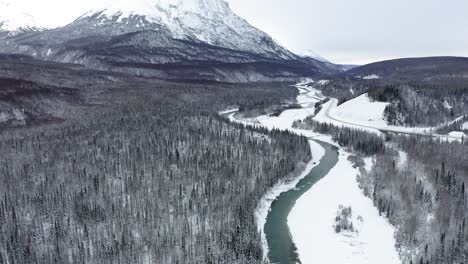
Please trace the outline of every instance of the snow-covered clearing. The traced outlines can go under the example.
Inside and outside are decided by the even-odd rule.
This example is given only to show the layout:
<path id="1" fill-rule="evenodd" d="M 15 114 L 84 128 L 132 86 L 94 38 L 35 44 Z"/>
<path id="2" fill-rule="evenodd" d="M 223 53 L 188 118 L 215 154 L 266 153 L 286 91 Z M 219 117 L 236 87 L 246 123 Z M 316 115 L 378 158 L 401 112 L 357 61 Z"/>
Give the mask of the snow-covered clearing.
<path id="1" fill-rule="evenodd" d="M 362 78 L 362 79 L 369 80 L 378 79 L 382 78 L 380 76 L 375 74 L 370 74 L 372 75 L 368 75 Z"/>
<path id="2" fill-rule="evenodd" d="M 401 263 L 395 247 L 394 228 L 386 219 L 380 216 L 371 199 L 364 196 L 359 186 L 356 178 L 359 172 L 348 160 L 349 154 L 341 151 L 339 161 L 329 174 L 313 186 L 310 190 L 297 200 L 296 204 L 288 218 L 288 223 L 302 263 L 307 264 L 328 264 L 333 263 L 368 264 L 394 264 Z M 357 232 L 348 232 L 336 233 L 333 224 L 337 215 L 336 213 L 340 206 L 350 206 L 352 210 L 351 220 Z"/>
<path id="3" fill-rule="evenodd" d="M 366 93 L 344 103 L 337 107 L 331 109 L 328 114 L 340 120 L 347 120 L 353 122 L 357 124 L 361 124 L 371 126 L 383 127 L 387 125 L 384 116 L 384 110 L 390 104 L 382 102 L 374 102 L 369 98 L 367 93 Z"/>
<path id="4" fill-rule="evenodd" d="M 468 137 L 464 132 L 458 131 L 451 131 L 446 138 L 447 141 L 450 142 L 459 141 L 465 139 L 467 139 Z"/>
<path id="5" fill-rule="evenodd" d="M 343 126 L 352 128 L 357 129 L 365 130 L 369 132 L 380 134 L 382 133 L 377 129 L 378 128 L 363 125 L 358 123 L 354 123 L 353 121 L 347 121 L 330 115 L 330 112 L 334 111 L 332 110 L 336 108 L 337 108 L 338 100 L 334 99 L 330 99 L 330 100 L 322 105 L 322 109 L 314 116 L 314 120 L 319 122 L 332 124 L 339 127 Z"/>
<path id="6" fill-rule="evenodd" d="M 328 175 L 323 178 L 298 200 L 288 218 L 288 222 L 293 240 L 297 247 L 302 264 L 339 263 L 362 264 L 369 263 L 395 264 L 400 262 L 395 246 L 394 229 L 385 218 L 378 215 L 378 211 L 373 205 L 373 201 L 365 196 L 359 187 L 357 181 L 358 169 L 353 168 L 352 163 L 348 160 L 349 154 L 340 149 L 340 156 L 337 164 Z M 291 109 L 284 111 L 279 117 L 264 116 L 248 119 L 237 119 L 234 112 L 229 115 L 230 120 L 247 124 L 264 126 L 270 129 L 282 129 L 335 145 L 332 141 L 331 137 L 304 130 L 293 129 L 292 125 L 295 120 L 302 120 L 315 113 L 315 103 L 324 98 L 320 92 L 306 85 L 312 81 L 308 80 L 297 87 L 301 92 L 297 99 L 298 103 L 305 108 L 299 109 Z M 258 225 L 261 230 L 264 247 L 264 257 L 268 255 L 268 247 L 263 230 L 271 203 L 281 193 L 289 190 L 314 167 L 314 163 L 322 158 L 325 152 L 320 145 L 311 140 L 311 147 L 313 159 L 307 166 L 306 170 L 296 180 L 289 182 L 280 182 L 268 193 L 264 196 L 255 213 Z M 333 226 L 339 206 L 352 207 L 351 219 L 358 232 L 345 232 L 337 234 Z M 331 101 L 324 105 L 318 116 L 328 120 L 325 114 L 328 108 L 335 103 Z M 369 170 L 372 164 L 372 158 L 366 158 L 366 169 Z"/>
<path id="7" fill-rule="evenodd" d="M 468 130 L 468 122 L 466 122 L 462 125 L 462 129 L 464 130 Z"/>
<path id="8" fill-rule="evenodd" d="M 322 110 L 313 119 L 319 122 L 329 123 L 338 126 L 343 126 L 380 134 L 382 132 L 390 132 L 404 134 L 430 136 L 437 137 L 443 140 L 451 141 L 460 140 L 467 137 L 466 135 L 458 133 L 451 133 L 448 135 L 440 135 L 433 132 L 438 128 L 452 124 L 460 120 L 463 116 L 447 123 L 441 124 L 435 127 L 408 127 L 388 125 L 384 119 L 384 111 L 387 103 L 379 102 L 375 102 L 370 99 L 367 94 L 363 94 L 338 106 L 338 100 L 333 98 L 332 98 L 322 106 Z"/>
<path id="9" fill-rule="evenodd" d="M 408 154 L 406 152 L 399 150 L 398 152 L 399 156 L 398 154 L 398 160 L 397 167 L 400 169 L 404 168 L 406 166 L 408 159 Z"/>

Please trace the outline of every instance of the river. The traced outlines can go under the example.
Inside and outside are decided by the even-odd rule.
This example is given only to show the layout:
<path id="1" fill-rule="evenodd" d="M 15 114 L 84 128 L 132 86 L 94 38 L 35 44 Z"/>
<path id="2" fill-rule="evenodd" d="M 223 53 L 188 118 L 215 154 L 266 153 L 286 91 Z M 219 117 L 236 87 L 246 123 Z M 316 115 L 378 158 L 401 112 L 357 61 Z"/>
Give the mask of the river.
<path id="1" fill-rule="evenodd" d="M 294 243 L 290 234 L 287 219 L 290 212 L 298 199 L 329 172 L 334 167 L 338 161 L 338 148 L 325 142 L 316 141 L 325 149 L 325 154 L 318 165 L 312 169 L 308 175 L 298 182 L 296 187 L 279 195 L 271 205 L 271 209 L 268 215 L 264 230 L 268 244 L 269 252 L 269 259 L 271 263 L 288 264 L 295 264 L 300 262 Z"/>
<path id="2" fill-rule="evenodd" d="M 324 150 L 324 155 L 316 166 L 303 178 L 298 182 L 296 186 L 288 191 L 281 193 L 272 203 L 265 222 L 264 230 L 265 236 L 268 246 L 268 257 L 271 263 L 288 264 L 293 264 L 300 263 L 299 257 L 288 226 L 288 217 L 297 200 L 322 178 L 335 166 L 338 161 L 338 148 L 330 144 L 321 141 L 315 140 Z M 310 101 L 312 97 L 317 95 L 313 92 L 308 91 L 306 92 L 301 92 L 302 100 L 298 98 L 301 103 L 306 104 L 304 108 L 287 110 L 279 117 L 267 116 L 262 121 L 262 125 L 269 128 L 275 128 L 293 130 L 292 123 L 295 120 L 300 120 L 312 114 L 315 109 L 315 101 Z M 238 112 L 236 108 L 219 113 L 235 122 L 246 123 L 234 118 L 234 114 Z"/>
<path id="3" fill-rule="evenodd" d="M 316 263 L 374 263 L 401 264 L 398 253 L 395 247 L 395 229 L 385 218 L 381 216 L 371 200 L 364 195 L 358 184 L 357 175 L 361 172 L 347 159 L 351 154 L 323 141 L 332 142 L 327 136 L 322 136 L 310 131 L 292 129 L 294 120 L 302 120 L 315 113 L 315 103 L 323 99 L 320 93 L 314 89 L 304 85 L 299 87 L 300 93 L 297 99 L 297 103 L 304 107 L 299 109 L 288 109 L 279 116 L 266 115 L 249 119 L 235 118 L 238 108 L 219 113 L 237 123 L 260 125 L 268 129 L 288 130 L 293 133 L 306 136 L 313 140 L 311 150 L 319 152 L 313 155 L 313 162 L 318 162 L 306 176 L 300 175 L 301 179 L 294 188 L 288 189 L 292 186 L 277 186 L 265 197 L 256 213 L 259 227 L 262 231 L 265 252 L 271 263 L 277 264 Z M 335 233 L 332 225 L 339 207 L 345 205 L 353 208 L 354 221 L 359 228 L 358 232 L 352 235 Z M 327 109 L 320 111 L 316 116 L 323 116 Z M 323 149 L 318 150 L 318 143 Z"/>

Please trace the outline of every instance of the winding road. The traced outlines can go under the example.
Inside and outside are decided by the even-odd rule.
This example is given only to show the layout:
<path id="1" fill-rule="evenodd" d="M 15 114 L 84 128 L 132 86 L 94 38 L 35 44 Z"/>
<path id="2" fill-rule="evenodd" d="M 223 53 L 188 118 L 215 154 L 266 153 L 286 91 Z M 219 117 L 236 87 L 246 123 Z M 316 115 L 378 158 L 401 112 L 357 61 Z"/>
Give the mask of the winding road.
<path id="1" fill-rule="evenodd" d="M 380 127 L 373 126 L 356 123 L 350 122 L 351 121 L 342 120 L 330 114 L 331 110 L 337 107 L 338 103 L 338 99 L 332 98 L 327 103 L 323 114 L 327 118 L 331 120 L 342 124 L 346 126 L 346 125 L 363 128 L 370 129 L 374 129 L 384 133 L 391 133 L 407 135 L 413 135 L 427 137 L 432 137 L 436 138 L 445 139 L 463 140 L 466 139 L 462 136 L 443 135 L 434 133 L 429 133 L 413 131 L 407 131 L 403 129 L 394 128 Z M 464 117 L 460 117 L 451 122 L 452 123 Z"/>

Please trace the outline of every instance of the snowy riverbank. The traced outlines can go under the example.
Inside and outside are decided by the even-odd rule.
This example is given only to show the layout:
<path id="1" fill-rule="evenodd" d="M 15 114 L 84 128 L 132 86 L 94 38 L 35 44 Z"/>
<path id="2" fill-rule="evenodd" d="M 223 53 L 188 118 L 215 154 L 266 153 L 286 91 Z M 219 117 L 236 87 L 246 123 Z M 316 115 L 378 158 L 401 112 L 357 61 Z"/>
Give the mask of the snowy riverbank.
<path id="1" fill-rule="evenodd" d="M 302 264 L 333 263 L 345 263 L 356 264 L 375 263 L 394 264 L 401 263 L 396 249 L 394 236 L 395 230 L 384 217 L 379 216 L 378 211 L 374 206 L 372 200 L 364 195 L 357 182 L 358 169 L 354 168 L 348 158 L 350 154 L 341 149 L 338 163 L 327 175 L 302 196 L 297 201 L 288 218 L 288 224 L 300 257 Z M 296 120 L 302 120 L 315 113 L 315 105 L 323 96 L 316 90 L 302 85 L 297 101 L 305 108 L 285 110 L 279 117 L 261 116 L 256 118 L 238 120 L 233 113 L 228 116 L 233 121 L 249 124 L 261 125 L 270 129 L 276 128 L 289 131 L 335 145 L 329 137 L 309 131 L 293 129 L 291 124 Z M 255 213 L 259 228 L 262 232 L 262 236 L 264 247 L 264 257 L 268 256 L 268 247 L 263 230 L 271 204 L 280 194 L 294 188 L 298 181 L 306 175 L 324 155 L 324 150 L 318 143 L 311 141 L 311 148 L 313 159 L 307 166 L 304 172 L 296 180 L 289 182 L 280 182 L 264 196 Z M 352 207 L 352 215 L 350 219 L 358 232 L 348 232 L 336 233 L 334 226 L 336 216 L 340 206 Z M 367 164 L 366 169 L 371 165 Z M 367 162 L 371 161 L 368 157 Z"/>
<path id="2" fill-rule="evenodd" d="M 267 193 L 263 196 L 255 212 L 255 216 L 257 224 L 262 236 L 263 254 L 264 259 L 266 259 L 268 255 L 269 250 L 264 229 L 269 211 L 272 203 L 281 193 L 286 192 L 294 188 L 298 183 L 302 179 L 307 176 L 312 169 L 318 164 L 325 153 L 324 149 L 320 145 L 314 141 L 309 141 L 312 155 L 312 159 L 307 165 L 303 172 L 299 176 L 293 180 L 287 182 L 283 181 L 279 182 Z"/>
<path id="3" fill-rule="evenodd" d="M 297 247 L 299 256 L 303 264 L 324 264 L 335 263 L 364 264 L 368 263 L 395 264 L 401 263 L 398 253 L 395 247 L 395 229 L 384 217 L 380 216 L 377 209 L 373 204 L 372 200 L 365 196 L 359 187 L 357 179 L 359 172 L 348 159 L 350 154 L 340 150 L 339 161 L 329 174 L 317 183 L 306 193 L 298 199 L 288 218 L 288 222 L 292 236 Z M 349 219 L 353 226 L 353 231 L 342 231 L 337 234 L 334 224 L 340 207 L 351 207 L 352 213 Z M 319 136 L 321 141 L 326 139 Z"/>

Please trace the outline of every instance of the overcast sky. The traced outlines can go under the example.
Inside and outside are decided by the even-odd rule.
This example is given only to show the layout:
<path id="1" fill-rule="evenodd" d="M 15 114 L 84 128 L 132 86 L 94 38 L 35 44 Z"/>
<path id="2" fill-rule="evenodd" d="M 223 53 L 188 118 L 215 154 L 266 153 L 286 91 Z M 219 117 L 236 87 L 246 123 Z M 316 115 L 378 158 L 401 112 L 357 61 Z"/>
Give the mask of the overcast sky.
<path id="1" fill-rule="evenodd" d="M 295 51 L 301 51 L 309 49 L 336 63 L 354 63 L 358 64 L 392 58 L 407 57 L 449 55 L 458 56 L 468 56 L 468 0 L 287 0 L 231 0 L 231 7 L 253 24 L 269 33 L 282 44 Z"/>
<path id="2" fill-rule="evenodd" d="M 468 56 L 468 0 L 287 0 L 229 0 L 232 9 L 252 24 L 268 33 L 280 43 L 296 52 L 311 50 L 336 63 L 352 63 L 359 64 L 391 58 L 447 55 L 460 56 Z M 97 0 L 15 0 L 26 2 L 29 9 L 40 15 L 38 19 L 50 24 L 60 21 L 70 21 L 89 9 Z"/>

